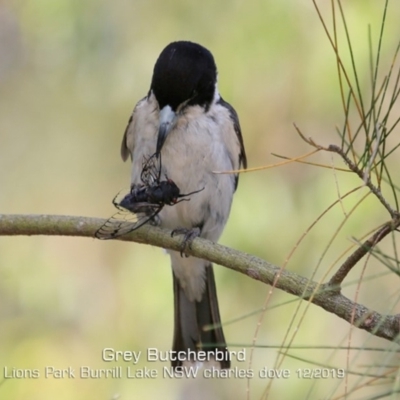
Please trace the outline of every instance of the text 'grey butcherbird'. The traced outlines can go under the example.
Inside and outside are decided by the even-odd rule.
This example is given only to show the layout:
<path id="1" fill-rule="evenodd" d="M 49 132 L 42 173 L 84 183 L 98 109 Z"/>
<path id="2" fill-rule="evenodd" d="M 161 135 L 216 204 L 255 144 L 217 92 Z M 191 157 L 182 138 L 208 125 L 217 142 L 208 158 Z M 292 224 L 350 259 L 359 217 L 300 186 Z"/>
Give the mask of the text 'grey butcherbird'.
<path id="1" fill-rule="evenodd" d="M 171 207 L 164 207 L 159 214 L 160 226 L 168 229 L 187 232 L 186 238 L 192 238 L 194 233 L 212 241 L 218 241 L 229 216 L 233 196 L 238 184 L 238 174 L 216 174 L 212 171 L 228 171 L 247 167 L 246 156 L 237 113 L 231 105 L 223 100 L 217 89 L 217 69 L 212 53 L 201 45 L 187 41 L 178 41 L 170 44 L 162 51 L 155 65 L 150 89 L 146 97 L 139 101 L 131 116 L 122 141 L 121 154 L 124 161 L 130 156 L 132 160 L 131 186 L 140 185 L 143 160 L 155 153 L 162 155 L 162 176 L 171 178 L 183 193 L 189 193 L 205 187 L 188 201 L 183 201 Z M 222 369 L 230 367 L 229 354 L 221 325 L 213 268 L 208 261 L 192 257 L 182 257 L 180 253 L 168 250 L 172 261 L 174 296 L 174 333 L 172 354 L 179 355 L 171 360 L 173 368 L 182 366 L 186 354 L 189 364 L 196 361 L 196 353 L 218 361 Z M 214 328 L 206 331 L 202 328 L 211 324 Z"/>

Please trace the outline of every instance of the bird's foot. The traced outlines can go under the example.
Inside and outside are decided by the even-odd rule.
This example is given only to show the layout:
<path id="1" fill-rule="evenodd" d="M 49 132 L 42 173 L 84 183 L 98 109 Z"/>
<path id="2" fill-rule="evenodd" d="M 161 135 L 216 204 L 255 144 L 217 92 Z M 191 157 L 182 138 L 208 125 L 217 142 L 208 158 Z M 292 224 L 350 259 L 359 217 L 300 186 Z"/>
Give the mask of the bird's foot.
<path id="1" fill-rule="evenodd" d="M 184 237 L 182 243 L 180 247 L 180 253 L 182 258 L 184 254 L 186 257 L 190 257 L 185 252 L 188 248 L 191 249 L 191 246 L 194 239 L 200 235 L 200 228 L 196 227 L 191 229 L 184 228 L 180 228 L 174 229 L 171 233 L 171 237 L 176 236 L 174 235 L 180 234 L 184 235 Z"/>

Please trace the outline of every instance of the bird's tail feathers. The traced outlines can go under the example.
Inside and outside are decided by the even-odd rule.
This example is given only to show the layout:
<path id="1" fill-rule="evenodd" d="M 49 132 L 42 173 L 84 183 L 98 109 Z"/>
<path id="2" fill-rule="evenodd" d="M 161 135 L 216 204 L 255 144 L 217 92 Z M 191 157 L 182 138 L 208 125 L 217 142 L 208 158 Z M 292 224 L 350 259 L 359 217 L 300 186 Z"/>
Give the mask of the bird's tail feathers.
<path id="1" fill-rule="evenodd" d="M 216 361 L 220 363 L 221 370 L 230 368 L 230 359 L 221 325 L 214 274 L 212 265 L 208 264 L 205 269 L 205 289 L 202 297 L 200 301 L 190 301 L 181 286 L 178 278 L 173 273 L 174 289 L 174 303 L 175 323 L 173 345 L 174 354 L 178 354 L 184 357 L 185 353 L 189 361 L 199 361 L 200 357 L 212 361 Z M 172 367 L 176 368 L 182 366 L 182 361 L 176 359 L 172 361 Z M 198 359 L 195 358 L 200 350 Z"/>

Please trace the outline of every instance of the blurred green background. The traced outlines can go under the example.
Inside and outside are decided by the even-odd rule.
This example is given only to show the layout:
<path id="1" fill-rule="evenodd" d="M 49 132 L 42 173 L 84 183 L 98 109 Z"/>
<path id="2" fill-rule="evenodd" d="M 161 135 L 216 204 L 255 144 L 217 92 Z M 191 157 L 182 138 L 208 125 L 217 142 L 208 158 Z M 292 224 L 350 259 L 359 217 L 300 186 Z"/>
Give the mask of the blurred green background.
<path id="1" fill-rule="evenodd" d="M 104 0 L 52 0 L 6 1 L 0 2 L 0 213 L 34 213 L 109 217 L 114 211 L 110 201 L 120 189 L 129 186 L 130 165 L 122 163 L 119 155 L 120 141 L 133 106 L 147 93 L 156 57 L 170 41 L 185 39 L 201 43 L 212 51 L 218 64 L 220 93 L 239 112 L 250 167 L 278 162 L 271 152 L 294 157 L 311 150 L 297 135 L 291 123 L 296 122 L 306 134 L 322 144 L 339 143 L 335 127 L 343 124 L 334 54 L 310 0 L 228 1 Z M 109 368 L 130 363 L 105 363 L 100 359 L 103 347 L 145 352 L 150 346 L 169 351 L 172 340 L 172 281 L 168 258 L 160 249 L 142 245 L 63 237 L 0 237 L 0 367 L 43 370 L 45 366 Z M 360 181 L 348 174 L 295 164 L 241 176 L 240 184 L 221 243 L 282 265 L 303 232 L 327 206 Z M 213 399 L 245 398 L 248 383 L 251 398 L 259 398 L 269 382 L 261 379 L 223 379 L 198 381 L 163 379 L 9 379 L 1 381 L 5 372 L 0 370 L 0 398 L 9 399 Z M 346 345 L 391 347 L 388 342 L 370 338 L 365 332 L 353 330 L 349 341 L 350 326 L 312 305 L 301 322 L 299 312 L 295 325 L 289 326 L 299 304 L 292 297 L 274 289 L 256 338 L 257 345 L 279 346 L 287 332 L 298 332 L 292 345 Z M 261 309 L 271 288 L 226 269 L 215 266 L 222 320 L 230 323 L 223 328 L 232 351 L 252 344 L 261 313 L 245 316 Z M 355 0 L 344 6 L 362 82 L 368 95 L 369 63 L 367 27 L 371 24 L 373 44 L 377 46 L 383 2 Z M 291 380 L 276 379 L 269 398 L 328 398 L 343 391 L 343 380 L 333 379 L 317 380 L 297 379 L 296 369 L 311 365 L 287 356 L 281 367 L 291 370 Z M 286 268 L 311 277 L 328 243 L 344 216 L 339 206 L 310 232 Z M 352 217 L 324 257 L 314 279 L 321 278 L 354 237 L 359 237 L 388 218 L 372 197 Z M 365 305 L 382 312 L 398 312 L 398 281 L 386 275 L 363 283 L 358 297 Z M 355 364 L 371 365 L 383 359 L 392 363 L 392 353 L 351 352 L 310 349 L 291 352 L 300 357 L 345 369 L 347 356 Z M 389 67 L 399 36 L 400 7 L 393 1 L 389 9 L 381 59 L 384 70 Z M 250 366 L 250 348 L 245 361 L 232 366 L 257 371 L 264 367 L 273 368 L 278 349 L 256 349 Z M 353 282 L 344 292 L 354 298 L 362 266 L 353 271 Z M 343 166 L 338 159 L 323 153 L 312 160 Z M 365 276 L 386 272 L 385 268 L 370 261 Z M 328 26 L 332 27 L 329 2 L 319 1 Z M 161 373 L 165 363 L 149 364 L 143 355 L 138 367 L 155 368 Z M 358 193 L 343 203 L 348 211 L 362 196 Z M 351 387 L 360 378 L 349 376 Z M 359 393 L 373 393 L 373 388 Z"/>

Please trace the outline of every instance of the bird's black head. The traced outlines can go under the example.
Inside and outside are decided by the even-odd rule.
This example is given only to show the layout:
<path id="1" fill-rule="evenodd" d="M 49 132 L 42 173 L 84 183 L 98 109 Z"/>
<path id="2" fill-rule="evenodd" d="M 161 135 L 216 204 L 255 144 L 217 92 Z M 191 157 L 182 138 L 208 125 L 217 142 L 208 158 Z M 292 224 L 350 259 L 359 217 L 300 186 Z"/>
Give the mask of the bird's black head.
<path id="1" fill-rule="evenodd" d="M 186 41 L 178 41 L 170 44 L 163 50 L 155 64 L 151 86 L 151 90 L 154 94 L 159 104 L 161 110 L 167 105 L 171 107 L 172 111 L 176 112 L 179 106 L 183 104 L 188 105 L 201 105 L 207 109 L 213 100 L 217 76 L 217 68 L 213 57 L 210 51 L 198 44 Z"/>

